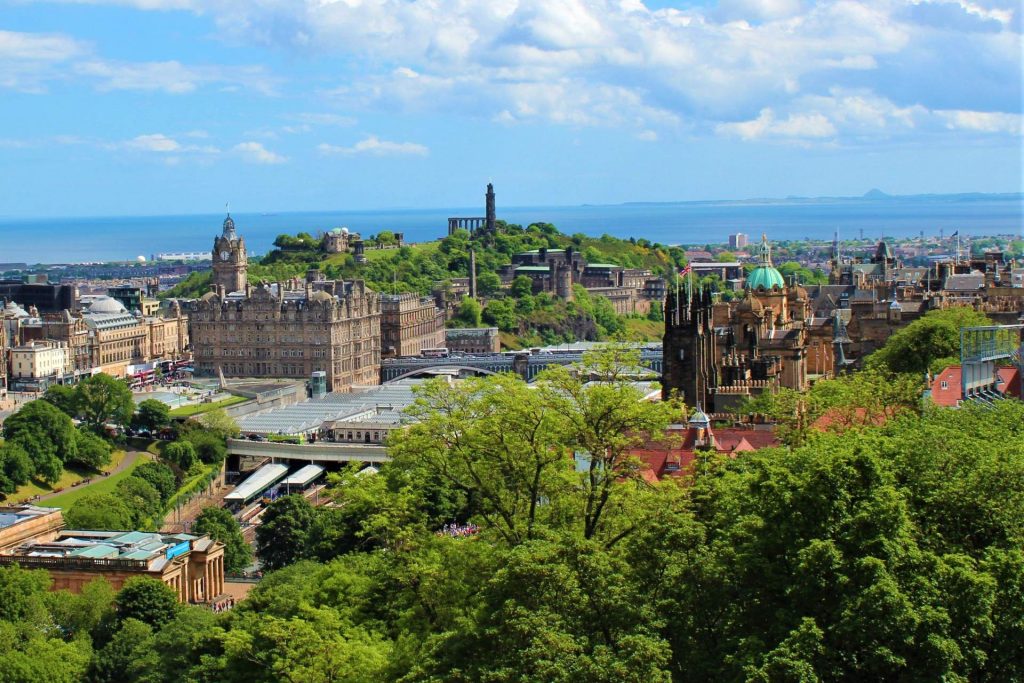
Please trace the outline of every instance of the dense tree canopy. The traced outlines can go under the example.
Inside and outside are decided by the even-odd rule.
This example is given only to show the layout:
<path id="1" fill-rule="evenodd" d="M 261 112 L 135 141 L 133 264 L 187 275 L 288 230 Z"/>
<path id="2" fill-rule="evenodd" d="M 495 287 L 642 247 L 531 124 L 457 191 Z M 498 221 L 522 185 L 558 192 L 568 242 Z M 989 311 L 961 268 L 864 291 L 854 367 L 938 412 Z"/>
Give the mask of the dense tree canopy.
<path id="1" fill-rule="evenodd" d="M 45 482 L 54 483 L 59 479 L 64 462 L 74 462 L 77 457 L 77 445 L 76 432 L 72 420 L 69 416 L 49 402 L 40 400 L 31 402 L 25 405 L 16 413 L 5 420 L 2 433 L 7 440 L 20 446 L 30 457 L 32 464 L 32 475 Z"/>
<path id="2" fill-rule="evenodd" d="M 914 373 L 922 375 L 930 370 L 934 373 L 943 368 L 932 367 L 937 360 L 943 365 L 959 363 L 960 345 L 960 331 L 961 327 L 991 325 L 991 321 L 985 315 L 970 308 L 951 308 L 930 311 L 893 335 L 882 348 L 869 356 L 865 362 L 867 367 L 884 369 L 897 373 Z"/>
<path id="3" fill-rule="evenodd" d="M 73 503 L 63 514 L 67 528 L 120 531 L 131 530 L 134 526 L 136 516 L 125 501 L 117 494 L 93 493 L 84 496 Z"/>
<path id="4" fill-rule="evenodd" d="M 955 409 L 922 406 L 916 399 L 921 380 L 877 370 L 822 383 L 803 396 L 782 396 L 776 409 L 795 413 L 786 447 L 729 455 L 708 453 L 687 477 L 650 485 L 629 451 L 684 414 L 679 405 L 641 401 L 643 394 L 628 381 L 631 354 L 618 349 L 589 358 L 586 373 L 559 369 L 543 374 L 532 388 L 508 376 L 477 379 L 454 386 L 431 382 L 419 391 L 412 412 L 420 420 L 388 441 L 395 459 L 374 474 L 347 470 L 330 477 L 329 507 L 314 507 L 300 496 L 286 496 L 269 505 L 256 537 L 267 575 L 235 610 L 222 615 L 177 603 L 171 590 L 153 580 L 130 581 L 116 598 L 93 588 L 78 601 L 48 591 L 46 574 L 0 567 L 0 680 L 278 681 L 511 682 L 872 680 L 1022 682 L 1024 672 L 1024 404 L 1014 401 Z M 237 531 L 228 512 L 210 509 L 196 525 L 212 532 Z"/>
<path id="5" fill-rule="evenodd" d="M 99 373 L 83 380 L 76 386 L 78 411 L 84 422 L 94 429 L 99 430 L 107 423 L 118 425 L 128 425 L 135 411 L 135 403 L 127 383 L 104 373 Z"/>
<path id="6" fill-rule="evenodd" d="M 210 506 L 203 509 L 193 525 L 193 531 L 198 534 L 208 534 L 211 538 L 225 543 L 225 567 L 227 571 L 239 572 L 246 568 L 252 561 L 252 549 L 244 539 L 238 522 L 230 512 L 223 508 Z"/>
<path id="7" fill-rule="evenodd" d="M 168 426 L 171 421 L 170 414 L 170 410 L 167 404 L 162 401 L 154 399 L 147 399 L 140 402 L 132 419 L 132 424 L 135 428 L 148 430 L 154 432 Z"/>

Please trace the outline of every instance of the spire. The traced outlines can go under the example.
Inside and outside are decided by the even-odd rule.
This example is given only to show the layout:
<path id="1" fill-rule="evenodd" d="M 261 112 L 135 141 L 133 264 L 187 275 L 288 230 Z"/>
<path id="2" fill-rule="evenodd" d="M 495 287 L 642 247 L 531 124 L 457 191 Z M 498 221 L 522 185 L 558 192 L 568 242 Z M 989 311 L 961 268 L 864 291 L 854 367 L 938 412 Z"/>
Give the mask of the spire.
<path id="1" fill-rule="evenodd" d="M 759 248 L 760 264 L 761 266 L 770 267 L 772 266 L 771 255 L 771 247 L 764 232 L 762 235 L 762 241 Z"/>
<path id="2" fill-rule="evenodd" d="M 234 240 L 238 238 L 235 232 L 235 224 L 228 211 L 225 219 L 223 223 L 222 236 L 230 240 Z"/>

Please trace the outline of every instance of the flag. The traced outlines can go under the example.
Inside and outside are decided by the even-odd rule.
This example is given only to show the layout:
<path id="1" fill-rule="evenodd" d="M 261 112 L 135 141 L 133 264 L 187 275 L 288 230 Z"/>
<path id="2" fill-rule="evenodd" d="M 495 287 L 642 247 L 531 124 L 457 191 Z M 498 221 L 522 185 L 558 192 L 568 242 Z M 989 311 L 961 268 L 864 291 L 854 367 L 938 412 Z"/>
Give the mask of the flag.
<path id="1" fill-rule="evenodd" d="M 958 236 L 959 232 L 958 230 L 955 232 L 950 236 L 951 238 L 954 237 Z"/>
<path id="2" fill-rule="evenodd" d="M 691 272 L 692 268 L 690 264 L 689 264 L 679 272 L 680 276 L 685 276 L 689 274 Z"/>

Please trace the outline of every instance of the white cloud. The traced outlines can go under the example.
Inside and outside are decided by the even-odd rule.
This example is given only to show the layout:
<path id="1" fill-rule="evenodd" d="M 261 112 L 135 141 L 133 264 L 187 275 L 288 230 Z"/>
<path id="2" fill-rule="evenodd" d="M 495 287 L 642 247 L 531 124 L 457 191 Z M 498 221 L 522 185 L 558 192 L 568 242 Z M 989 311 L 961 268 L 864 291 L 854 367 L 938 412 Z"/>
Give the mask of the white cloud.
<path id="1" fill-rule="evenodd" d="M 65 63 L 87 53 L 88 48 L 85 44 L 63 35 L 31 33 L 23 33 L 0 30 L 0 87 L 30 92 L 43 92 L 47 82 L 57 77 Z"/>
<path id="2" fill-rule="evenodd" d="M 350 147 L 336 146 L 325 143 L 321 143 L 317 148 L 321 154 L 330 155 L 343 155 L 350 156 L 355 155 L 390 156 L 401 155 L 424 156 L 429 155 L 429 149 L 421 144 L 410 142 L 397 142 L 382 140 L 372 135 Z"/>
<path id="3" fill-rule="evenodd" d="M 293 115 L 294 119 L 303 123 L 311 125 L 348 127 L 353 126 L 357 122 L 355 118 L 332 113 L 312 113 L 306 112 Z"/>
<path id="4" fill-rule="evenodd" d="M 238 143 L 232 150 L 238 154 L 246 161 L 250 163 L 261 164 L 276 164 L 283 163 L 288 159 L 265 148 L 261 143 L 253 141 Z"/>
<path id="5" fill-rule="evenodd" d="M 173 60 L 162 62 L 129 62 L 110 60 L 97 56 L 90 45 L 65 35 L 24 33 L 0 30 L 0 87 L 40 93 L 45 91 L 48 83 L 76 78 L 91 84 L 99 91 L 131 90 L 136 91 L 161 91 L 172 94 L 190 93 L 201 87 L 213 85 L 225 88 L 242 88 L 267 95 L 275 94 L 277 81 L 260 66 L 188 65 Z"/>
<path id="6" fill-rule="evenodd" d="M 802 114 L 791 114 L 784 119 L 778 119 L 771 108 L 764 108 L 756 119 L 745 121 L 718 124 L 715 129 L 719 134 L 735 136 L 745 140 L 756 140 L 762 138 L 781 138 L 794 140 L 831 138 L 838 132 L 832 122 L 825 116 L 818 112 Z"/>
<path id="7" fill-rule="evenodd" d="M 77 74 L 95 79 L 99 90 L 161 91 L 172 94 L 190 93 L 205 85 L 219 85 L 233 88 L 242 87 L 266 94 L 274 94 L 274 80 L 258 67 L 188 66 L 177 61 L 132 63 L 101 60 L 90 60 L 76 64 L 74 69 Z"/>
<path id="8" fill-rule="evenodd" d="M 1020 136 L 1024 127 L 1024 120 L 1020 114 L 1000 112 L 989 112 L 958 110 L 942 110 L 934 112 L 944 123 L 947 128 L 987 133 L 1005 133 Z"/>
<path id="9" fill-rule="evenodd" d="M 352 111 L 452 112 L 508 124 L 542 121 L 571 126 L 612 126 L 625 128 L 641 139 L 647 130 L 661 136 L 672 129 L 711 130 L 745 139 L 853 140 L 915 133 L 995 135 L 1014 134 L 1014 124 L 1002 118 L 932 114 L 932 110 L 1021 113 L 1021 9 L 1013 0 L 720 0 L 712 8 L 685 2 L 686 8 L 652 9 L 640 0 L 372 0 L 74 0 L 157 10 L 187 10 L 210 17 L 226 41 L 294 52 L 323 65 L 337 64 L 336 87 L 324 89 L 334 102 Z M 273 93 L 275 82 L 264 71 L 188 66 L 174 62 L 127 64 L 78 57 L 80 69 L 102 89 L 137 89 L 186 94 L 208 85 Z M 314 114 L 292 116 L 282 132 L 310 133 L 318 126 L 354 124 L 345 116 Z M 0 56 L 0 86 L 5 76 Z"/>
<path id="10" fill-rule="evenodd" d="M 182 148 L 181 144 L 163 134 L 148 134 L 146 135 L 140 135 L 125 143 L 125 147 L 139 151 L 166 153 L 171 152 L 179 152 Z"/>

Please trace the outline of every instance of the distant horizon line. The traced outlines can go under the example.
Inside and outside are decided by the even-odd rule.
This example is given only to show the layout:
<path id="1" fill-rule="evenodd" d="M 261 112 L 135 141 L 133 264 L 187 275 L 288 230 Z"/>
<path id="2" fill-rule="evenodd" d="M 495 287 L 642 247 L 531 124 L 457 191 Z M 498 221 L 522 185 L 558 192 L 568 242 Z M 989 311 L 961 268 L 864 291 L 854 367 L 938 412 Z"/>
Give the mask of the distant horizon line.
<path id="1" fill-rule="evenodd" d="M 753 197 L 741 199 L 655 200 L 639 200 L 608 203 L 546 204 L 525 204 L 504 206 L 506 210 L 600 207 L 702 205 L 769 203 L 799 203 L 851 201 L 881 201 L 952 198 L 1024 200 L 1024 192 L 988 192 L 972 191 L 937 193 L 889 194 L 877 189 L 873 189 L 861 195 L 827 195 L 811 196 L 791 195 L 784 197 Z M 0 215 L 0 222 L 29 221 L 45 221 L 61 219 L 125 219 L 144 218 L 220 216 L 231 211 L 217 212 L 156 213 L 152 214 L 71 214 L 49 215 Z M 460 210 L 474 207 L 466 206 L 400 206 L 354 209 L 280 209 L 241 211 L 234 214 L 243 216 L 264 215 L 334 213 L 367 213 Z"/>

